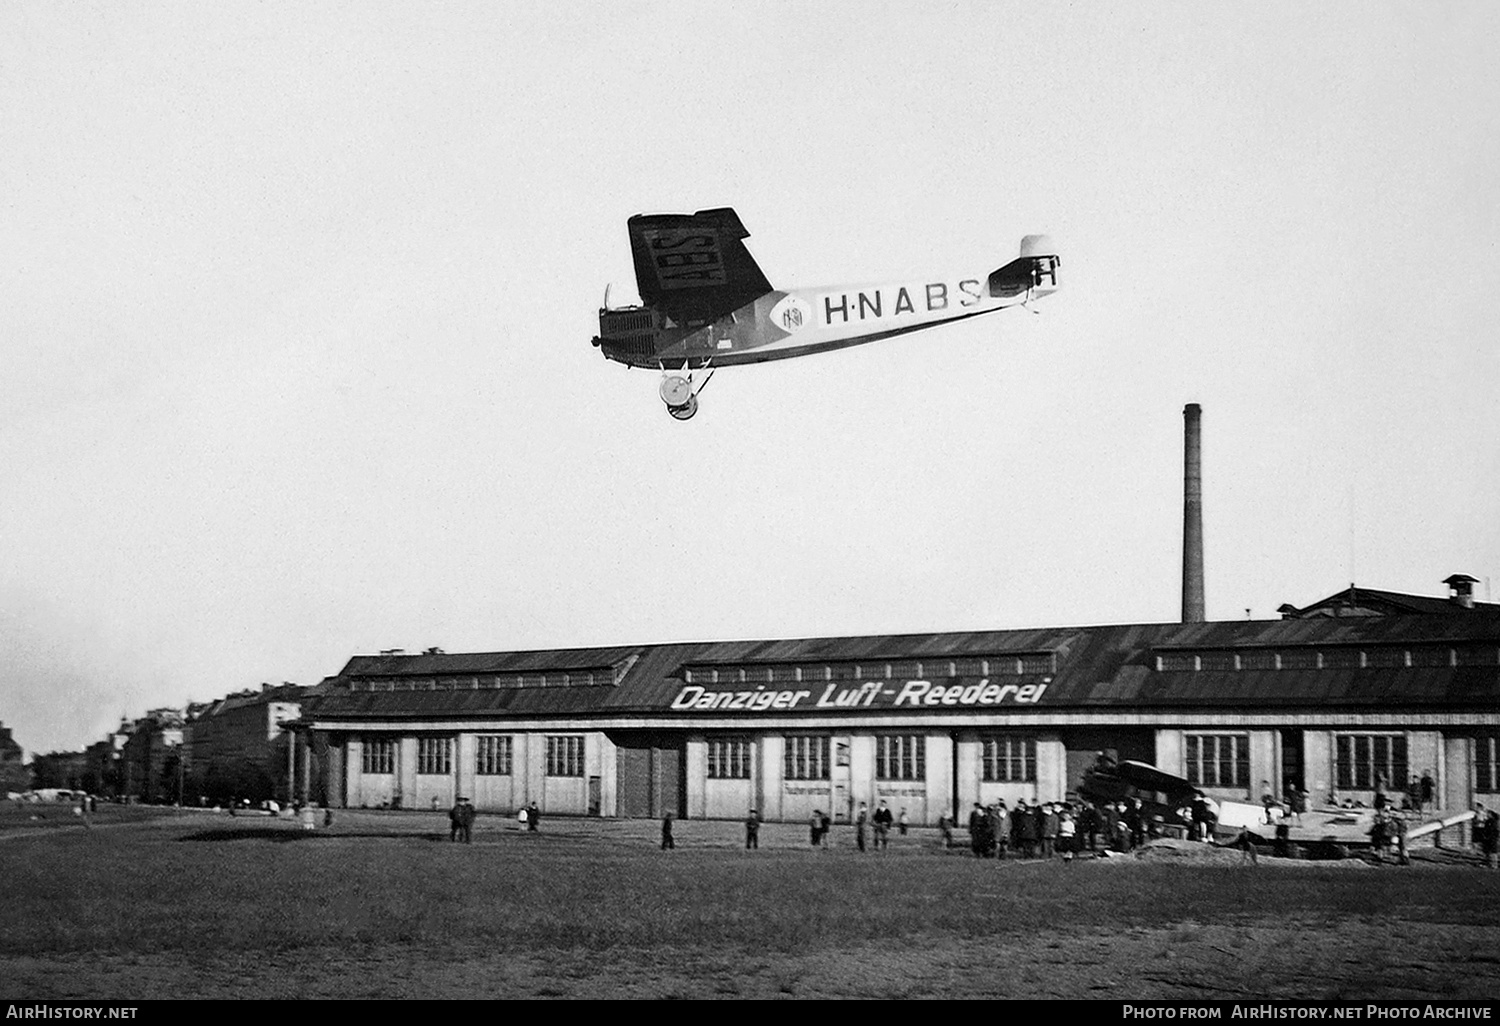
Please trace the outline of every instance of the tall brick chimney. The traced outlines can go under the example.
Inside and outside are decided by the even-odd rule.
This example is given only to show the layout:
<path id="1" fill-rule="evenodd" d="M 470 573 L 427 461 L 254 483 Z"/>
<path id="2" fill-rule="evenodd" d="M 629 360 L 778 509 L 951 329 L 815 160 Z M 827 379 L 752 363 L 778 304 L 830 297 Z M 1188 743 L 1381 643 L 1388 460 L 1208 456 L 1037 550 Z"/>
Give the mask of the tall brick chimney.
<path id="1" fill-rule="evenodd" d="M 1196 623 L 1205 621 L 1203 535 L 1202 518 L 1201 407 L 1194 402 L 1184 408 L 1185 434 L 1183 545 L 1182 570 L 1182 623 Z"/>

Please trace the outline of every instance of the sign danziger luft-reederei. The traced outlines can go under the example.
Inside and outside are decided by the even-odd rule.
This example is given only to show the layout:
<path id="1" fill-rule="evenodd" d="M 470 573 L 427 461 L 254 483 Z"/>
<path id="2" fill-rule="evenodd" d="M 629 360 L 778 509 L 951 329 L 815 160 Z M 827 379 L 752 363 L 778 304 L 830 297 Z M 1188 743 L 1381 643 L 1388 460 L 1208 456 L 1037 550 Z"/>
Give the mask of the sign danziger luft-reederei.
<path id="1" fill-rule="evenodd" d="M 1047 682 L 996 685 L 987 678 L 973 679 L 955 678 L 942 683 L 919 678 L 900 682 L 879 679 L 862 683 L 820 682 L 809 688 L 777 688 L 760 685 L 752 687 L 742 683 L 737 686 L 687 684 L 683 686 L 669 707 L 676 711 L 748 712 L 828 710 L 832 709 L 978 707 L 1009 705 L 1032 705 L 1039 702 L 1048 688 Z"/>

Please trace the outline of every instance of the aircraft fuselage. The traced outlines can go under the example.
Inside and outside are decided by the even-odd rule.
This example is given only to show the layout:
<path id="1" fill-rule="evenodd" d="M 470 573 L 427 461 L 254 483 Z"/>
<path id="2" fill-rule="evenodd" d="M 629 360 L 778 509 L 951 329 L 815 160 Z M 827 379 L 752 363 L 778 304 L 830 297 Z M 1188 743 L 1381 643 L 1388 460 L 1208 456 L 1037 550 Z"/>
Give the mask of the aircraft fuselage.
<path id="1" fill-rule="evenodd" d="M 606 357 L 633 366 L 670 368 L 736 365 L 795 357 L 874 341 L 1015 306 L 1054 291 L 1056 279 L 1046 274 L 1024 288 L 991 280 L 991 274 L 945 276 L 873 285 L 834 286 L 772 291 L 717 319 L 676 323 L 648 306 L 601 312 L 601 347 Z M 610 329 L 611 322 L 632 314 L 651 317 L 649 346 L 644 325 L 627 340 Z"/>

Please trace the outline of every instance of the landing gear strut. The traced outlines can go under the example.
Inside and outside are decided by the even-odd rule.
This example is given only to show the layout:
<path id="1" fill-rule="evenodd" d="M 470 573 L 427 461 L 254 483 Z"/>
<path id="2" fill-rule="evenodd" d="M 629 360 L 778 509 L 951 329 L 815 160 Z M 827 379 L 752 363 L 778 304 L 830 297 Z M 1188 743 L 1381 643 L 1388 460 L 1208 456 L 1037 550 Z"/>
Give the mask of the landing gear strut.
<path id="1" fill-rule="evenodd" d="M 698 410 L 698 395 L 712 377 L 713 371 L 694 389 L 692 373 L 684 366 L 682 372 L 668 374 L 662 366 L 662 378 L 659 388 L 659 394 L 670 415 L 676 419 L 683 421 L 690 419 Z"/>

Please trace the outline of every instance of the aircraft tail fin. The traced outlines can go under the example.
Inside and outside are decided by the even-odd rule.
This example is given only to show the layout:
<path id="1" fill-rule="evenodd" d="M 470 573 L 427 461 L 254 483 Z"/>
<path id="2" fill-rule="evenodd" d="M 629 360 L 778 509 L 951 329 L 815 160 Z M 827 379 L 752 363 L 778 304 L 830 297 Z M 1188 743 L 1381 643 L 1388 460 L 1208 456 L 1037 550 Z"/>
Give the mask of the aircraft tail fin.
<path id="1" fill-rule="evenodd" d="M 992 272 L 988 280 L 988 295 L 997 298 L 1011 298 L 1024 294 L 1039 296 L 1049 294 L 1058 288 L 1057 271 L 1061 261 L 1050 235 L 1028 235 L 1022 239 L 1018 258 Z"/>

